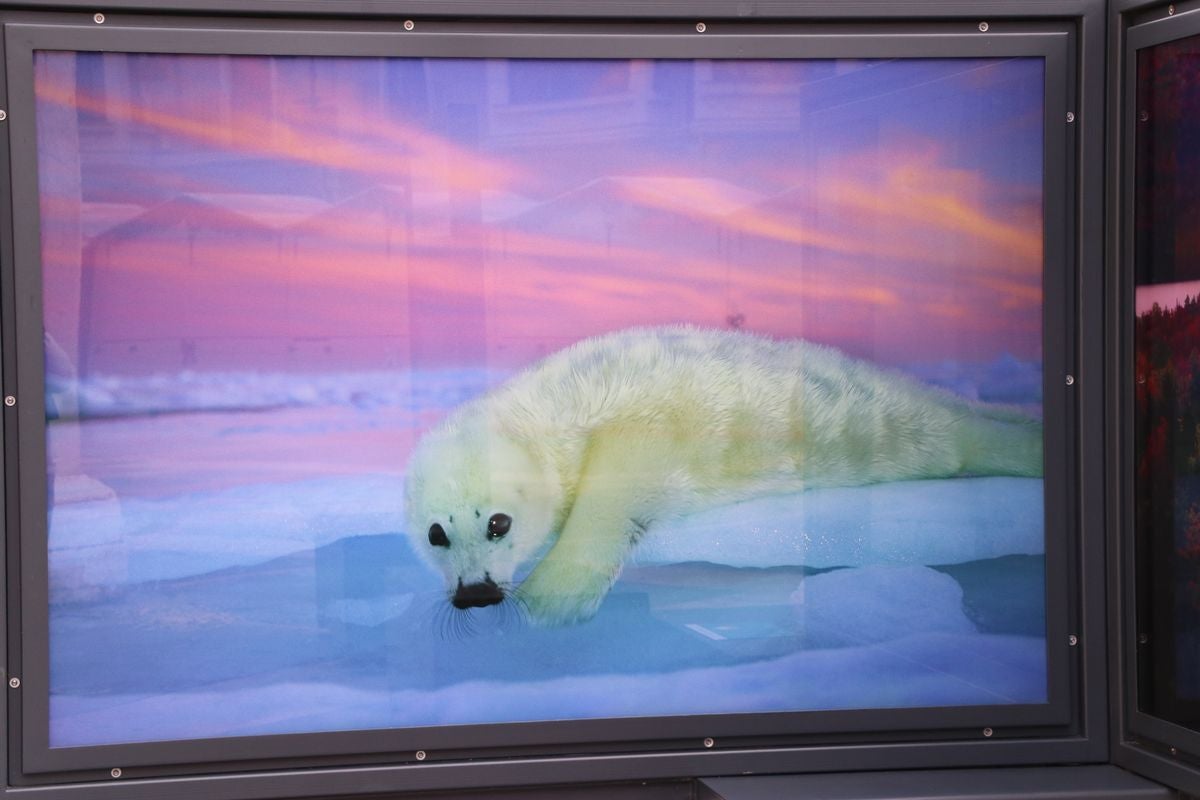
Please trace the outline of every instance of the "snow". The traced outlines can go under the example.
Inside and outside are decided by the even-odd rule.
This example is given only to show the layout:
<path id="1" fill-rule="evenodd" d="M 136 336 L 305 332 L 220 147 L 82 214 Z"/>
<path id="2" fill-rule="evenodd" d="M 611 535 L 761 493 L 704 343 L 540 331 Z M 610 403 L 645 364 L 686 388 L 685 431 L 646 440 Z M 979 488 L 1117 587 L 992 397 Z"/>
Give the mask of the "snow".
<path id="1" fill-rule="evenodd" d="M 50 427 L 54 504 L 50 520 L 51 743 L 54 747 L 199 737 L 602 717 L 1046 702 L 1042 480 L 986 477 L 829 489 L 756 499 L 660 524 L 647 533 L 593 620 L 561 628 L 531 628 L 512 604 L 460 613 L 449 605 L 442 579 L 423 564 L 403 531 L 403 466 L 420 430 L 500 378 L 478 369 L 441 371 L 401 382 L 390 372 L 326 375 L 213 373 L 95 379 L 81 389 L 82 420 L 59 420 Z"/>
<path id="2" fill-rule="evenodd" d="M 975 632 L 975 626 L 967 617 L 962 606 L 963 593 L 959 584 L 948 575 L 925 567 L 909 566 L 871 566 L 858 569 L 840 570 L 808 577 L 792 596 L 798 623 L 809 635 L 829 640 L 840 636 L 857 643 L 869 644 L 929 633 L 968 634 Z"/>
<path id="3" fill-rule="evenodd" d="M 143 375 L 93 375 L 81 381 L 59 369 L 50 376 L 55 392 L 77 395 L 81 417 L 106 417 L 132 414 L 208 410 L 238 410 L 304 406 L 340 405 L 366 409 L 401 405 L 416 412 L 425 409 L 448 409 L 502 382 L 511 372 L 498 369 L 463 367 L 434 369 L 400 369 L 304 372 L 238 371 L 184 371 Z M 1040 414 L 1042 364 L 1004 355 L 982 365 L 948 361 L 904 366 L 900 369 L 927 383 L 943 387 L 972 400 L 1018 406 Z"/>
<path id="4" fill-rule="evenodd" d="M 408 408 L 416 416 L 423 410 L 452 408 L 502 380 L 507 373 L 480 368 L 430 370 L 396 370 L 297 373 L 293 372 L 189 371 L 143 375 L 98 375 L 78 382 L 68 376 L 56 376 L 55 391 L 77 395 L 81 417 L 103 417 L 187 411 L 269 409 L 285 407 L 342 406 L 368 410 L 387 406 Z"/>
<path id="5" fill-rule="evenodd" d="M 950 390 L 971 400 L 1019 406 L 1032 414 L 1041 414 L 1043 371 L 1041 362 L 1019 359 L 1009 354 L 1003 354 L 991 362 L 973 364 L 950 360 L 940 362 L 911 365 L 905 370 L 924 381 Z"/>
<path id="6" fill-rule="evenodd" d="M 803 564 L 814 568 L 874 564 L 952 564 L 1013 554 L 1043 554 L 1043 482 L 1039 479 L 993 477 L 989 478 L 913 481 L 858 487 L 825 489 L 787 496 L 771 497 L 722 507 L 674 522 L 665 530 L 646 537 L 633 556 L 638 563 L 667 563 L 708 560 L 736 566 L 769 566 L 779 564 Z"/>
<path id="7" fill-rule="evenodd" d="M 1014 554 L 1041 554 L 1044 548 L 1041 479 L 976 478 L 928 481 L 821 490 L 744 502 L 658 525 L 644 537 L 631 560 L 642 565 L 703 561 L 741 567 L 800 565 L 820 568 L 874 564 L 947 565 Z M 403 530 L 402 479 L 399 475 L 367 474 L 245 486 L 166 497 L 117 499 L 113 494 L 57 504 L 50 523 L 51 585 L 80 589 L 82 582 L 130 583 L 177 578 L 258 563 L 293 552 L 311 550 L 346 536 L 394 533 Z M 79 564 L 87 564 L 87 575 L 78 573 Z"/>
<path id="8" fill-rule="evenodd" d="M 52 740 L 55 747 L 153 740 L 482 723 L 612 717 L 880 708 L 1045 702 L 1043 682 L 1038 679 L 1044 659 L 1044 643 L 1033 638 L 930 635 L 900 640 L 892 645 L 799 653 L 765 662 L 654 675 L 573 676 L 526 684 L 479 680 L 430 691 L 375 691 L 323 682 L 284 682 L 261 687 L 109 697 L 54 697 L 51 702 Z M 937 656 L 950 651 L 964 654 L 949 672 L 936 667 Z"/>
<path id="9" fill-rule="evenodd" d="M 57 505 L 51 519 L 49 542 L 52 584 L 56 568 L 77 560 L 73 551 L 85 547 L 92 570 L 133 583 L 202 574 L 229 567 L 261 563 L 288 553 L 314 549 L 343 537 L 349 532 L 368 535 L 402 530 L 402 479 L 395 475 L 367 474 L 248 486 L 169 497 L 112 499 L 106 498 Z M 98 560 L 112 559 L 111 567 L 103 570 Z"/>
<path id="10" fill-rule="evenodd" d="M 203 611 L 182 600 L 180 592 L 210 598 L 213 588 L 181 584 L 169 590 L 142 594 L 120 628 L 105 632 L 93 617 L 60 629 L 80 638 L 66 654 L 54 640 L 54 676 L 63 689 L 52 693 L 53 746 L 233 735 L 629 716 L 1045 702 L 1044 638 L 983 632 L 964 614 L 961 587 L 943 572 L 921 567 L 872 567 L 815 574 L 778 570 L 766 581 L 713 565 L 641 568 L 606 602 L 596 620 L 566 629 L 542 629 L 503 623 L 496 608 L 473 612 L 474 628 L 449 637 L 429 627 L 429 595 L 384 593 L 371 597 L 336 597 L 323 607 L 300 560 L 275 562 L 270 569 L 221 576 L 222 597 Z M 306 562 L 320 574 L 323 559 L 350 566 L 360 557 L 377 562 L 380 545 L 396 556 L 404 540 L 364 537 Z M 257 597 L 295 630 L 266 627 L 236 609 Z M 303 626 L 321 619 L 325 639 Z M 293 655 L 271 639 L 293 643 Z"/>

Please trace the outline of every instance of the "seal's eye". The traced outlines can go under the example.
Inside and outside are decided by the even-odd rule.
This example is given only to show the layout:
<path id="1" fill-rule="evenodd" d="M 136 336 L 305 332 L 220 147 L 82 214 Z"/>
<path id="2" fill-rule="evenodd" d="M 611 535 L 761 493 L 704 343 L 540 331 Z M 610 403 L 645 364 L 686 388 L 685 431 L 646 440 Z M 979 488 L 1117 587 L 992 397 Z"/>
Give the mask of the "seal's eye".
<path id="1" fill-rule="evenodd" d="M 493 515 L 489 518 L 487 535 L 489 540 L 497 540 L 503 537 L 509 532 L 512 521 L 511 517 L 502 513 L 498 513 Z"/>
<path id="2" fill-rule="evenodd" d="M 439 524 L 435 523 L 430 528 L 428 534 L 429 543 L 433 546 L 442 547 L 450 547 L 450 542 L 443 527 Z"/>

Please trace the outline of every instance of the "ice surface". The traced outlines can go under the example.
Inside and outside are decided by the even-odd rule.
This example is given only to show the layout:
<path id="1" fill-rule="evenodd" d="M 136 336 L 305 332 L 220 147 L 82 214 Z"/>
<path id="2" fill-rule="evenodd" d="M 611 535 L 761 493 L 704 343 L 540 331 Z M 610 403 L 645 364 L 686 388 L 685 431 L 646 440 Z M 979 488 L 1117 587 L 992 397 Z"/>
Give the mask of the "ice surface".
<path id="1" fill-rule="evenodd" d="M 80 381 L 60 380 L 54 388 L 60 393 L 76 396 L 80 417 L 106 417 L 170 412 L 265 409 L 286 407 L 347 406 L 366 410 L 386 406 L 402 406 L 416 412 L 427 409 L 443 409 L 456 406 L 502 381 L 510 373 L 479 368 L 426 370 L 392 370 L 306 373 L 270 372 L 202 372 L 158 373 L 140 376 L 100 375 Z"/>
<path id="2" fill-rule="evenodd" d="M 871 564 L 953 564 L 1013 554 L 1039 554 L 1044 553 L 1043 482 L 1039 479 L 994 477 L 963 479 L 912 481 L 857 487 L 825 489 L 731 505 L 684 518 L 646 536 L 633 556 L 638 563 L 673 563 L 706 559 L 739 567 L 801 564 L 812 567 L 853 566 Z"/>
<path id="3" fill-rule="evenodd" d="M 84 422 L 56 421 L 52 431 L 55 504 L 50 521 L 52 746 L 195 737 L 550 719 L 734 712 L 1045 702 L 1043 483 L 1037 479 L 975 478 L 821 490 L 748 501 L 652 527 L 592 621 L 562 628 L 530 628 L 512 604 L 460 613 L 448 604 L 442 579 L 422 563 L 403 531 L 403 465 L 419 430 L 498 379 L 480 370 L 443 371 L 400 385 L 387 373 L 348 376 L 194 375 L 95 380 L 83 389 Z"/>
<path id="4" fill-rule="evenodd" d="M 792 565 L 822 567 L 891 564 L 944 565 L 1014 554 L 1043 553 L 1042 483 L 1039 479 L 971 478 L 820 490 L 743 502 L 655 526 L 643 539 L 632 560 L 640 565 L 702 561 L 749 567 Z M 395 475 L 366 474 L 247 486 L 161 498 L 99 496 L 55 507 L 50 529 L 51 573 L 70 571 L 76 586 L 82 561 L 98 581 L 137 582 L 201 574 L 222 568 L 259 563 L 284 554 L 318 547 L 346 536 L 403 531 L 402 477 Z"/>
<path id="5" fill-rule="evenodd" d="M 402 530 L 402 480 L 396 475 L 369 474 L 250 486 L 162 498 L 126 498 L 118 501 L 111 496 L 57 505 L 51 518 L 49 542 L 52 583 L 57 569 L 69 569 L 85 558 L 93 574 L 130 582 L 157 580 L 200 574 L 227 567 L 259 563 L 288 553 L 313 549 L 353 533 L 372 534 Z"/>
<path id="6" fill-rule="evenodd" d="M 1042 397 L 1042 364 L 1037 361 L 1024 361 L 1007 353 L 988 363 L 967 363 L 951 360 L 909 366 L 906 370 L 926 382 L 943 387 L 970 399 L 984 402 L 1016 405 L 1039 414 Z"/>
<path id="7" fill-rule="evenodd" d="M 429 691 L 376 691 L 323 682 L 284 682 L 265 686 L 155 695 L 143 694 L 108 697 L 52 697 L 53 746 L 203 737 L 518 721 L 687 714 L 910 707 L 917 706 L 1029 703 L 1044 702 L 1044 642 L 1032 638 L 933 635 L 900 640 L 897 645 L 803 652 L 770 661 L 665 674 L 569 677 L 526 683 L 475 681 Z M 945 653 L 958 653 L 948 672 L 940 667 Z"/>
<path id="8" fill-rule="evenodd" d="M 305 406 L 342 405 L 365 409 L 402 405 L 415 410 L 452 407 L 504 381 L 512 371 L 475 367 L 430 369 L 401 368 L 331 372 L 189 371 L 143 375 L 93 375 L 81 381 L 67 375 L 52 375 L 49 385 L 55 394 L 73 397 L 78 401 L 66 405 L 78 408 L 82 417 L 106 417 L 165 412 L 262 409 Z M 898 367 L 925 382 L 951 390 L 969 399 L 1032 408 L 1041 403 L 1043 365 L 1004 354 L 989 363 L 968 363 L 951 360 Z"/>
<path id="9" fill-rule="evenodd" d="M 1008 608 L 1008 595 L 1040 584 L 1040 557 L 1017 557 L 1021 581 L 1006 561 L 976 563 L 967 587 L 938 570 L 916 567 L 871 567 L 815 573 L 799 568 L 752 569 L 700 563 L 627 569 L 593 621 L 563 628 L 532 628 L 498 608 L 453 612 L 435 581 L 417 562 L 404 536 L 358 536 L 254 566 L 131 587 L 107 599 L 52 608 L 52 740 L 56 746 L 168 738 L 635 715 L 1040 702 L 1045 700 L 1044 640 L 1037 622 L 1022 635 L 1000 632 L 1013 625 L 977 626 Z M 986 607 L 983 614 L 964 614 L 964 592 Z M 1009 593 L 996 592 L 983 574 L 1002 580 Z"/>
<path id="10" fill-rule="evenodd" d="M 912 566 L 869 566 L 808 576 L 792 596 L 798 623 L 809 636 L 829 640 L 839 636 L 860 644 L 884 642 L 908 636 L 934 633 L 967 634 L 975 632 L 975 626 L 967 617 L 962 606 L 963 592 L 958 582 L 948 575 L 926 567 Z"/>

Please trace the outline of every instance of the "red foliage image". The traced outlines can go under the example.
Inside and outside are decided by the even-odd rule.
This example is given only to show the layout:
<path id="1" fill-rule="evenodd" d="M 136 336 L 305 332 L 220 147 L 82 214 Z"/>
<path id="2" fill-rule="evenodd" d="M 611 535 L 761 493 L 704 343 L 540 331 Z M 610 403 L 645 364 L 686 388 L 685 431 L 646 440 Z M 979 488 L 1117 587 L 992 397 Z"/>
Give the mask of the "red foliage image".
<path id="1" fill-rule="evenodd" d="M 1186 588 L 1187 598 L 1193 608 L 1200 610 L 1200 508 L 1197 504 L 1193 504 L 1189 507 L 1184 535 L 1184 542 L 1175 549 L 1180 561 L 1180 567 L 1186 578 Z"/>
<path id="2" fill-rule="evenodd" d="M 1182 590 L 1181 605 L 1200 611 L 1200 497 L 1194 496 L 1200 477 L 1200 351 L 1200 300 L 1188 296 L 1177 307 L 1165 309 L 1156 304 L 1138 316 L 1136 323 L 1135 386 L 1134 391 L 1137 427 L 1138 528 L 1151 542 L 1170 543 L 1175 583 Z"/>

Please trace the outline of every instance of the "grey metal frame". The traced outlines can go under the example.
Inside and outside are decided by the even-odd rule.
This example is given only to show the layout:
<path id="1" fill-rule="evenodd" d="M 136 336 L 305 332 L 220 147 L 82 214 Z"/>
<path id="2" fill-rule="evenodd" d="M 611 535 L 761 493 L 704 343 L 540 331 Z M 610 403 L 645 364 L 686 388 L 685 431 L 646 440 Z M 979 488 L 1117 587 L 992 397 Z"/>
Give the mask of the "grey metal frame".
<path id="1" fill-rule="evenodd" d="M 1089 377 L 1102 374 L 1099 231 L 1098 184 L 1103 87 L 1083 66 L 1100 62 L 1103 43 L 1101 2 L 993 3 L 928 2 L 887 5 L 855 3 L 837 7 L 841 17 L 887 16 L 892 22 L 835 23 L 822 20 L 832 8 L 814 3 L 769 3 L 758 8 L 786 21 L 738 22 L 739 7 L 729 3 L 637 3 L 637 23 L 569 22 L 577 16 L 607 17 L 624 7 L 565 2 L 549 15 L 543 4 L 422 3 L 400 8 L 389 2 L 360 3 L 347 17 L 394 12 L 387 20 L 318 19 L 331 5 L 257 0 L 237 4 L 242 13 L 289 15 L 280 19 L 145 17 L 121 12 L 146 7 L 140 0 L 121 0 L 100 27 L 86 14 L 53 15 L 21 10 L 4 12 L 2 106 L 10 113 L 0 137 L 0 192 L 0 329 L 5 393 L 18 396 L 17 406 L 3 410 L 6 489 L 3 499 L 8 542 L 7 676 L 20 673 L 21 688 L 6 691 L 10 795 L 157 797 L 317 796 L 336 792 L 418 790 L 609 780 L 647 780 L 736 773 L 1100 761 L 1106 757 L 1103 550 L 1095 536 L 1103 527 L 1101 386 Z M 1042 705 L 638 718 L 253 737 L 50 750 L 48 724 L 44 419 L 42 413 L 40 260 L 36 198 L 31 53 L 37 47 L 173 52 L 338 55 L 588 57 L 929 57 L 1027 54 L 1046 58 L 1044 398 L 1046 403 L 1047 641 L 1051 703 Z M 446 18 L 421 20 L 416 32 L 405 32 L 400 21 L 418 11 Z M 703 37 L 693 27 L 697 11 L 710 14 Z M 986 33 L 980 31 L 978 14 L 996 13 Z M 499 21 L 450 20 L 483 12 Z M 227 3 L 197 4 L 210 12 L 227 10 Z M 903 21 L 906 16 L 943 18 L 932 22 Z M 418 747 L 430 754 L 422 764 L 414 760 Z M 173 3 L 172 10 L 194 10 L 190 2 Z M 718 740 L 711 751 L 701 744 L 706 735 Z M 109 778 L 112 767 L 121 767 L 121 781 Z"/>
<path id="2" fill-rule="evenodd" d="M 1113 405 L 1108 427 L 1116 456 L 1110 460 L 1109 480 L 1114 511 L 1110 518 L 1110 549 L 1117 557 L 1112 560 L 1113 616 L 1118 637 L 1113 652 L 1112 704 L 1118 715 L 1112 730 L 1115 762 L 1192 793 L 1200 794 L 1200 733 L 1140 711 L 1137 705 L 1137 651 L 1139 647 L 1136 610 L 1136 553 L 1134 540 L 1133 481 L 1134 446 L 1131 419 L 1133 404 L 1133 376 L 1134 198 L 1136 115 L 1136 56 L 1139 49 L 1200 33 L 1200 2 L 1182 3 L 1121 2 L 1113 8 L 1110 73 L 1111 123 L 1109 232 L 1111 272 L 1118 284 L 1111 298 L 1111 347 L 1115 357 L 1110 363 L 1109 390 Z"/>

